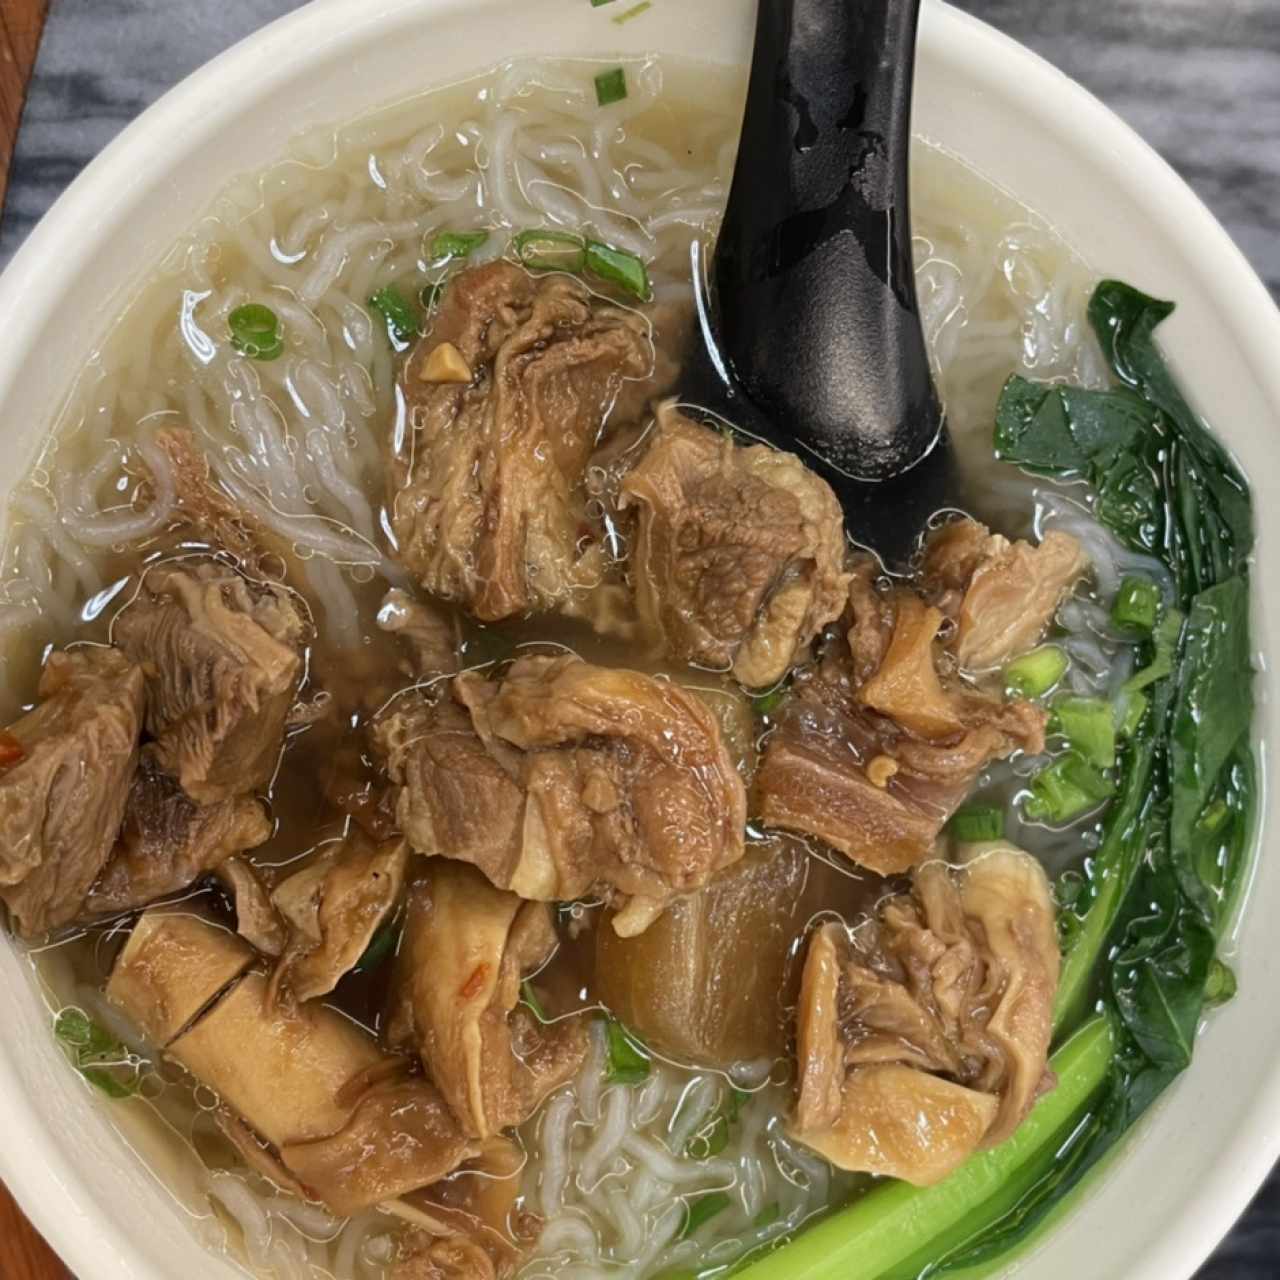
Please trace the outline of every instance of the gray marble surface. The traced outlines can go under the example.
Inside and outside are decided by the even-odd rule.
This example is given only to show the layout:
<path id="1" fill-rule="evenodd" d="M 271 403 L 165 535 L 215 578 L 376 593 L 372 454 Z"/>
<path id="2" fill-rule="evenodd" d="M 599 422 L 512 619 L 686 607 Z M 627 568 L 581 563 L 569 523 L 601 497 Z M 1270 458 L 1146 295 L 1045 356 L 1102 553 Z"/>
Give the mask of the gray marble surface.
<path id="1" fill-rule="evenodd" d="M 1166 156 L 1220 218 L 1280 299 L 1280 0 L 961 0 L 962 6 L 1022 40 L 1097 93 Z M 0 236 L 0 266 L 59 192 L 123 125 L 173 83 L 241 36 L 298 5 L 298 0 L 54 0 L 21 131 Z M 1276 1280 L 1280 1275 L 1280 1175 L 1273 1178 L 1197 1280 Z"/>

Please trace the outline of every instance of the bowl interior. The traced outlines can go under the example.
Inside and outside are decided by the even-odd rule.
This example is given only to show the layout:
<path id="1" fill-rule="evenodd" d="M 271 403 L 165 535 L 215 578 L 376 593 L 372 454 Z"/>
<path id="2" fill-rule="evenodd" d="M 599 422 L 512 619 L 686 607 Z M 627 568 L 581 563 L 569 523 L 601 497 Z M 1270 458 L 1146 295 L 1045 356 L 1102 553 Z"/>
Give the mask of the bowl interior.
<path id="1" fill-rule="evenodd" d="M 0 482 L 0 496 L 24 472 L 77 369 L 136 281 L 231 177 L 267 165 L 302 127 L 345 119 L 512 56 L 677 53 L 737 64 L 749 58 L 753 8 L 746 0 L 702 0 L 696 5 L 660 4 L 624 27 L 578 0 L 539 0 L 536 22 L 522 0 L 315 0 L 195 75 L 110 146 L 31 236 L 0 283 L 0 419 L 9 466 Z M 1280 416 L 1280 317 L 1256 278 L 1210 216 L 1164 164 L 1092 98 L 1026 51 L 940 2 L 925 5 L 917 82 L 916 131 L 958 155 L 1052 221 L 1095 268 L 1177 301 L 1180 309 L 1160 333 L 1194 402 L 1240 457 L 1254 485 L 1263 563 L 1280 534 L 1280 482 L 1269 465 L 1268 431 Z M 1235 943 L 1241 992 L 1200 1043 L 1195 1063 L 1063 1223 L 1014 1266 L 1043 1280 L 1074 1280 L 1083 1256 L 1097 1280 L 1171 1280 L 1189 1276 L 1242 1208 L 1280 1149 L 1280 1024 L 1271 1015 L 1271 993 L 1280 983 L 1280 959 L 1266 934 L 1280 904 L 1280 878 L 1261 859 Z M 0 1133 L 0 1175 L 73 1270 L 97 1280 L 208 1280 L 240 1273 L 193 1241 L 189 1216 L 133 1153 L 147 1138 L 127 1110 L 100 1105 L 62 1059 L 26 963 L 0 943 Z M 1267 653 L 1280 622 L 1280 594 L 1259 574 L 1254 580 L 1256 647 Z M 1261 733 L 1274 739 L 1276 714 L 1264 673 L 1259 683 Z M 1273 802 L 1266 794 L 1263 821 L 1269 831 Z"/>

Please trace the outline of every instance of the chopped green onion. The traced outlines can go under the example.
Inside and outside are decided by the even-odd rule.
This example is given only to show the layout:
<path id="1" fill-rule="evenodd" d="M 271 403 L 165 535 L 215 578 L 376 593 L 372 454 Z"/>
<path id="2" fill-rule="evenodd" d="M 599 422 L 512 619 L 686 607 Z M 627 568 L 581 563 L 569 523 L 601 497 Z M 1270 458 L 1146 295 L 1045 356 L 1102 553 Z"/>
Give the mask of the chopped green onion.
<path id="1" fill-rule="evenodd" d="M 1061 647 L 1053 644 L 1044 644 L 1016 659 L 1007 666 L 1004 673 L 1006 687 L 1017 696 L 1027 698 L 1044 696 L 1061 680 L 1069 664 L 1068 656 Z"/>
<path id="2" fill-rule="evenodd" d="M 1113 622 L 1119 627 L 1150 632 L 1156 624 L 1162 596 L 1157 585 L 1145 577 L 1127 576 L 1122 580 L 1113 603 L 1111 614 Z"/>
<path id="3" fill-rule="evenodd" d="M 1115 707 L 1116 731 L 1119 738 L 1130 738 L 1135 734 L 1146 712 L 1149 700 L 1145 694 L 1135 691 L 1122 690 Z"/>
<path id="4" fill-rule="evenodd" d="M 78 1009 L 69 1008 L 61 1011 L 54 1023 L 54 1036 L 74 1050 L 77 1069 L 88 1082 L 113 1099 L 125 1099 L 137 1093 L 139 1086 L 137 1061 L 125 1046 Z M 127 1077 L 119 1073 L 121 1068 L 128 1070 Z"/>
<path id="5" fill-rule="evenodd" d="M 354 968 L 364 972 L 368 972 L 379 967 L 388 956 L 393 953 L 399 940 L 400 930 L 398 922 L 393 920 L 389 922 L 376 932 Z"/>
<path id="6" fill-rule="evenodd" d="M 1114 712 L 1110 704 L 1100 699 L 1076 695 L 1068 695 L 1056 699 L 1053 705 L 1050 725 L 1051 731 L 1062 734 L 1071 746 L 1090 763 L 1100 768 L 1111 768 L 1116 762 L 1116 732 Z"/>
<path id="7" fill-rule="evenodd" d="M 1114 784 L 1076 752 L 1068 752 L 1034 776 L 1030 784 L 1032 794 L 1024 803 L 1024 813 L 1028 820 L 1055 825 L 1062 825 L 1094 808 L 1113 794 Z"/>
<path id="8" fill-rule="evenodd" d="M 1169 676 L 1172 672 L 1175 653 L 1182 629 L 1183 615 L 1175 609 L 1168 609 L 1153 633 L 1155 652 L 1152 662 L 1129 679 L 1122 688 L 1124 692 L 1130 694 L 1143 689 L 1158 680 Z"/>
<path id="9" fill-rule="evenodd" d="M 780 684 L 773 689 L 763 694 L 753 697 L 751 701 L 752 710 L 756 715 L 767 716 L 776 711 L 783 701 L 787 693 L 787 688 L 785 684 Z"/>
<path id="10" fill-rule="evenodd" d="M 620 66 L 597 74 L 594 79 L 598 105 L 604 107 L 625 99 L 628 93 L 624 69 Z"/>
<path id="11" fill-rule="evenodd" d="M 535 229 L 521 232 L 513 238 L 513 247 L 522 265 L 534 270 L 558 270 L 578 274 L 586 268 L 586 242 L 581 236 L 553 229 Z"/>
<path id="12" fill-rule="evenodd" d="M 770 1226 L 781 1217 L 780 1204 L 775 1201 L 763 1207 L 753 1220 L 753 1228 L 760 1229 Z"/>
<path id="13" fill-rule="evenodd" d="M 713 1192 L 697 1198 L 691 1202 L 686 1202 L 685 1219 L 679 1235 L 679 1239 L 686 1239 L 690 1237 L 707 1222 L 730 1205 L 731 1201 L 729 1195 L 724 1192 Z"/>
<path id="14" fill-rule="evenodd" d="M 1230 816 L 1230 810 L 1224 799 L 1218 799 L 1207 807 L 1197 822 L 1197 826 L 1204 831 L 1211 833 L 1218 831 Z"/>
<path id="15" fill-rule="evenodd" d="M 594 7 L 602 7 L 602 6 L 613 2 L 613 0 L 590 0 L 591 6 Z"/>
<path id="16" fill-rule="evenodd" d="M 250 358 L 265 361 L 274 360 L 282 354 L 284 348 L 282 331 L 278 315 L 270 308 L 260 303 L 249 303 L 236 308 L 229 315 L 228 322 L 233 348 Z"/>
<path id="17" fill-rule="evenodd" d="M 547 1023 L 548 1019 L 545 1011 L 530 981 L 526 979 L 521 984 L 521 998 L 540 1023 Z"/>
<path id="18" fill-rule="evenodd" d="M 430 246 L 430 256 L 435 261 L 452 258 L 465 258 L 488 240 L 489 230 L 478 230 L 469 232 L 442 231 L 435 236 Z"/>
<path id="19" fill-rule="evenodd" d="M 634 1085 L 648 1078 L 651 1068 L 650 1060 L 635 1040 L 616 1019 L 606 1016 L 606 1040 L 607 1054 L 606 1077 L 610 1084 Z"/>
<path id="20" fill-rule="evenodd" d="M 394 285 L 387 285 L 368 298 L 368 306 L 382 316 L 393 339 L 400 344 L 408 343 L 420 333 L 419 321 L 415 310 Z"/>
<path id="21" fill-rule="evenodd" d="M 719 1154 L 727 1147 L 729 1141 L 730 1119 L 726 1112 L 721 1109 L 712 1120 L 690 1138 L 685 1147 L 685 1155 L 693 1159 L 706 1159 Z"/>
<path id="22" fill-rule="evenodd" d="M 642 0 L 642 2 L 633 6 L 612 19 L 613 23 L 620 26 L 641 15 L 652 7 L 651 0 Z"/>
<path id="23" fill-rule="evenodd" d="M 948 823 L 948 830 L 955 839 L 963 843 L 975 843 L 1003 839 L 1005 832 L 1005 814 L 1003 809 L 975 804 L 963 806 L 954 813 Z"/>
<path id="24" fill-rule="evenodd" d="M 642 260 L 628 252 L 615 249 L 598 241 L 588 239 L 586 243 L 585 258 L 586 270 L 599 278 L 615 285 L 643 301 L 647 301 L 652 295 L 646 267 Z"/>
<path id="25" fill-rule="evenodd" d="M 1216 1007 L 1226 1003 L 1235 996 L 1237 989 L 1237 980 L 1231 968 L 1216 957 L 1212 961 L 1206 981 L 1204 996 L 1205 1002 L 1209 1007 Z"/>

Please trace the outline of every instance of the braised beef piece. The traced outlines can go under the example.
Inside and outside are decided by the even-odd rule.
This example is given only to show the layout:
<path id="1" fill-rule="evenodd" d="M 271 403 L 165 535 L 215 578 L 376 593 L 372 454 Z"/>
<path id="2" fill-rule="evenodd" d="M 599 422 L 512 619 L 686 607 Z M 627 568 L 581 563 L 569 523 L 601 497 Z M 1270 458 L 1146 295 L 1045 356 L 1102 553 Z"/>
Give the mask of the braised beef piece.
<path id="1" fill-rule="evenodd" d="M 396 808 L 402 829 L 415 850 L 474 863 L 494 885 L 535 901 L 567 900 L 603 891 L 619 909 L 613 923 L 620 936 L 642 932 L 674 897 L 695 889 L 743 854 L 744 788 L 722 739 L 715 716 L 698 697 L 670 683 L 631 671 L 605 669 L 568 656 L 520 658 L 498 681 L 467 671 L 451 681 L 451 697 L 406 699 L 377 725 L 376 738 L 400 793 Z"/>
<path id="2" fill-rule="evenodd" d="M 329 993 L 357 963 L 400 900 L 409 855 L 405 841 L 396 838 L 376 844 L 357 827 L 345 840 L 328 848 L 304 868 L 285 878 L 271 893 L 271 902 L 290 933 L 272 985 L 285 987 L 296 1000 L 306 1001 Z"/>
<path id="3" fill-rule="evenodd" d="M 394 1047 L 416 1051 L 467 1133 L 483 1139 L 525 1121 L 550 1092 L 576 1075 L 586 1053 L 586 1032 L 581 1017 L 543 1025 L 524 1006 L 517 1007 L 522 979 L 545 964 L 558 945 L 548 904 L 523 901 L 513 893 L 495 888 L 476 868 L 439 858 L 428 861 L 412 888 L 404 935 L 397 961 L 388 1034 Z"/>
<path id="4" fill-rule="evenodd" d="M 1089 566 L 1078 539 L 1059 531 L 1048 532 L 1037 546 L 1024 541 L 1011 542 L 970 518 L 947 523 L 931 535 L 926 545 L 922 576 L 922 590 L 955 624 L 948 642 L 962 668 L 976 672 L 996 668 L 1039 642 L 1063 598 Z"/>
<path id="5" fill-rule="evenodd" d="M 791 1132 L 840 1168 L 902 1178 L 921 1186 L 940 1181 L 977 1149 L 998 1145 L 1015 1131 L 1039 1094 L 1054 1085 L 1047 1063 L 1060 961 L 1051 892 L 1044 871 L 1032 857 L 1004 843 L 969 847 L 970 859 L 959 869 L 931 861 L 914 871 L 912 891 L 884 900 L 876 919 L 851 933 L 838 924 L 823 924 L 810 940 L 797 1016 L 798 1092 Z"/>
<path id="6" fill-rule="evenodd" d="M 457 619 L 435 605 L 415 598 L 401 588 L 393 588 L 387 592 L 378 611 L 377 620 L 381 629 L 400 638 L 406 651 L 405 673 L 415 679 L 426 679 L 443 674 L 452 674 L 458 670 L 458 653 L 461 637 Z"/>
<path id="7" fill-rule="evenodd" d="M 828 485 L 794 456 L 762 445 L 739 447 L 728 436 L 692 422 L 669 405 L 661 408 L 644 454 L 621 483 L 620 506 L 636 510 L 636 527 L 630 550 L 630 571 L 642 623 L 662 650 L 685 661 L 731 670 L 742 684 L 758 687 L 773 685 L 795 664 L 819 630 L 842 613 L 848 588 L 842 508 Z"/>
<path id="8" fill-rule="evenodd" d="M 1046 712 L 1030 703 L 979 692 L 946 671 L 947 657 L 936 640 L 944 616 L 905 587 L 882 595 L 875 586 L 875 565 L 864 559 L 853 568 L 846 635 L 832 638 L 820 664 L 799 676 L 767 744 L 755 784 L 755 808 L 764 824 L 817 837 L 862 865 L 886 876 L 906 870 L 927 856 L 942 825 L 966 797 L 984 765 L 1020 750 L 1035 753 L 1043 748 Z"/>
<path id="9" fill-rule="evenodd" d="M 0 778 L 0 891 L 21 936 L 32 937 L 74 920 L 111 855 L 122 822 L 136 764 L 144 707 L 143 670 L 114 648 L 88 647 L 51 654 L 40 677 L 37 706 L 5 730 Z"/>
<path id="10" fill-rule="evenodd" d="M 194 804 L 171 775 L 160 768 L 151 749 L 144 748 L 129 792 L 122 827 L 108 864 L 90 891 L 81 914 L 91 917 L 110 915 L 136 909 L 186 887 L 240 853 L 263 843 L 272 834 L 272 825 L 260 801 L 243 796 L 206 805 Z"/>
<path id="11" fill-rule="evenodd" d="M 563 608 L 601 580 L 605 562 L 601 544 L 590 537 L 582 488 L 582 474 L 624 380 L 645 378 L 654 361 L 646 323 L 637 314 L 595 301 L 581 283 L 562 274 L 535 279 L 513 264 L 496 262 L 459 273 L 447 288 L 432 328 L 407 359 L 402 380 L 407 422 L 403 437 L 393 440 L 389 470 L 389 508 L 401 560 L 425 589 L 491 622 L 532 611 Z"/>
<path id="12" fill-rule="evenodd" d="M 154 739 L 157 762 L 176 776 L 186 793 L 198 803 L 209 804 L 264 788 L 272 775 L 281 751 L 287 717 L 302 671 L 303 620 L 291 594 L 280 588 L 250 581 L 216 563 L 203 563 L 193 567 L 160 566 L 147 572 L 139 595 L 115 620 L 113 637 L 124 653 L 145 670 L 147 681 L 147 729 Z"/>

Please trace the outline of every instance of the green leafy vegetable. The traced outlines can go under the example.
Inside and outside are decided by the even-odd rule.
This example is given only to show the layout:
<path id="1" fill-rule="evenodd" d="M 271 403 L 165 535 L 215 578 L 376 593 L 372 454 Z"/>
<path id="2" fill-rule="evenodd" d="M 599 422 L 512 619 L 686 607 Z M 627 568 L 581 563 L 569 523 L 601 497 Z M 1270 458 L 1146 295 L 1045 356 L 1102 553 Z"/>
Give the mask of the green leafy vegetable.
<path id="1" fill-rule="evenodd" d="M 1235 464 L 1190 411 L 1155 346 L 1154 330 L 1172 307 L 1111 280 L 1099 286 L 1090 305 L 1090 320 L 1121 386 L 1109 392 L 1042 386 L 1014 377 L 1006 386 L 998 409 L 996 439 L 1001 456 L 1033 470 L 1086 479 L 1094 488 L 1095 514 L 1125 545 L 1162 561 L 1174 583 L 1174 601 L 1148 633 L 1149 604 L 1119 610 L 1139 632 L 1141 666 L 1117 701 L 1116 793 L 1102 820 L 1101 843 L 1080 877 L 1060 884 L 1063 966 L 1054 1018 L 1059 1034 L 1070 1030 L 1091 1004 L 1100 1004 L 1114 1037 L 1100 1086 L 1088 1105 L 1074 1109 L 1062 1144 L 1018 1174 L 995 1182 L 981 1205 L 956 1224 L 940 1259 L 936 1237 L 926 1259 L 937 1271 L 986 1264 L 1026 1238 L 1064 1200 L 1191 1060 L 1198 1021 L 1206 1001 L 1229 996 L 1234 981 L 1215 955 L 1217 940 L 1239 889 L 1257 800 L 1257 773 L 1249 739 L 1252 712 L 1247 573 L 1253 538 L 1249 491 Z"/>
<path id="2" fill-rule="evenodd" d="M 1112 620 L 1120 627 L 1148 631 L 1152 630 L 1157 620 L 1161 599 L 1159 587 L 1149 579 L 1128 575 L 1122 580 L 1113 603 L 1111 612 Z"/>
<path id="3" fill-rule="evenodd" d="M 1002 808 L 974 804 L 960 807 L 948 822 L 948 830 L 955 840 L 965 843 L 973 843 L 1003 839 L 1005 833 L 1005 812 Z"/>
<path id="4" fill-rule="evenodd" d="M 272 309 L 262 304 L 250 303 L 236 308 L 229 314 L 228 321 L 232 344 L 236 350 L 253 359 L 271 361 L 279 357 L 284 350 L 283 333 L 279 318 Z"/>
<path id="5" fill-rule="evenodd" d="M 1054 700 L 1051 711 L 1050 730 L 1064 735 L 1073 750 L 1077 752 L 1089 763 L 1101 769 L 1108 769 L 1114 766 L 1116 758 L 1116 733 L 1115 712 L 1110 704 L 1100 699 L 1075 695 L 1065 695 Z"/>
<path id="6" fill-rule="evenodd" d="M 1177 646 L 1181 636 L 1184 618 L 1181 612 L 1170 608 L 1154 632 L 1154 651 L 1149 663 L 1130 678 L 1123 687 L 1125 693 L 1130 694 L 1143 690 L 1158 680 L 1164 679 L 1172 673 Z"/>
<path id="7" fill-rule="evenodd" d="M 551 229 L 536 229 L 520 232 L 514 237 L 512 243 L 519 261 L 528 268 L 535 270 L 558 270 L 578 274 L 584 271 L 586 266 L 586 242 L 583 237 L 567 232 Z"/>
<path id="8" fill-rule="evenodd" d="M 737 1120 L 743 1103 L 749 1095 L 732 1087 L 726 1100 L 700 1129 L 690 1137 L 685 1147 L 685 1155 L 695 1159 L 706 1159 L 718 1154 L 728 1146 L 731 1127 Z"/>
<path id="9" fill-rule="evenodd" d="M 400 345 L 406 344 L 418 336 L 420 329 L 418 316 L 414 308 L 403 296 L 395 285 L 386 285 L 369 298 L 368 305 L 382 317 L 393 340 Z"/>
<path id="10" fill-rule="evenodd" d="M 604 107 L 625 99 L 628 93 L 624 68 L 619 66 L 600 73 L 594 77 L 594 81 L 598 105 Z"/>
<path id="11" fill-rule="evenodd" d="M 686 1239 L 690 1237 L 706 1223 L 729 1206 L 731 1202 L 729 1195 L 724 1192 L 713 1192 L 686 1202 L 684 1222 L 679 1235 L 679 1239 Z"/>
<path id="12" fill-rule="evenodd" d="M 1006 687 L 1017 696 L 1026 698 L 1039 697 L 1047 693 L 1061 680 L 1069 664 L 1068 655 L 1059 645 L 1044 644 L 1014 660 L 1005 668 L 1004 677 Z"/>
<path id="13" fill-rule="evenodd" d="M 430 254 L 433 261 L 438 262 L 449 259 L 462 259 L 467 257 L 488 240 L 490 232 L 484 229 L 466 232 L 443 231 L 436 234 L 431 243 Z"/>
<path id="14" fill-rule="evenodd" d="M 1080 1029 L 1050 1060 L 1058 1079 L 1057 1087 L 1041 1099 L 1008 1142 L 972 1158 L 944 1181 L 925 1189 L 894 1181 L 883 1182 L 849 1205 L 811 1226 L 782 1249 L 766 1254 L 739 1274 L 746 1280 L 878 1280 L 915 1280 L 926 1264 L 937 1261 L 941 1246 L 957 1236 L 962 1242 L 974 1234 L 970 1227 L 1000 1189 L 1057 1160 L 1077 1113 L 1094 1097 L 1105 1080 L 1114 1045 L 1107 1019 L 1099 1016 Z"/>
<path id="15" fill-rule="evenodd" d="M 606 1066 L 606 1078 L 610 1084 L 634 1085 L 643 1082 L 650 1075 L 651 1063 L 639 1044 L 617 1020 L 605 1015 L 607 1061 Z"/>
<path id="16" fill-rule="evenodd" d="M 619 250 L 595 240 L 587 240 L 585 254 L 585 265 L 588 272 L 620 288 L 642 301 L 647 301 L 652 295 L 646 267 L 642 260 L 627 251 Z"/>
<path id="17" fill-rule="evenodd" d="M 1095 808 L 1114 793 L 1114 787 L 1111 781 L 1096 769 L 1077 751 L 1070 751 L 1051 763 L 1033 777 L 1030 784 L 1031 794 L 1023 803 L 1023 812 L 1028 820 L 1056 826 L 1063 825 Z"/>
<path id="18" fill-rule="evenodd" d="M 77 1008 L 66 1008 L 59 1013 L 54 1025 L 55 1037 L 74 1051 L 75 1065 L 84 1078 L 109 1097 L 118 1100 L 134 1096 L 139 1088 L 139 1061 L 122 1043 Z"/>
<path id="19" fill-rule="evenodd" d="M 369 972 L 377 968 L 395 952 L 399 942 L 401 929 L 399 921 L 392 920 L 383 925 L 374 935 L 354 968 L 364 972 Z"/>

